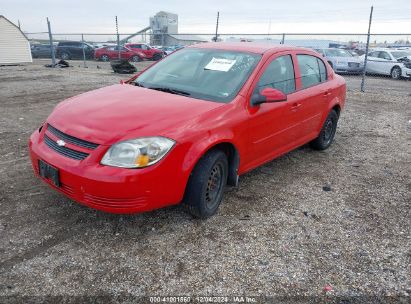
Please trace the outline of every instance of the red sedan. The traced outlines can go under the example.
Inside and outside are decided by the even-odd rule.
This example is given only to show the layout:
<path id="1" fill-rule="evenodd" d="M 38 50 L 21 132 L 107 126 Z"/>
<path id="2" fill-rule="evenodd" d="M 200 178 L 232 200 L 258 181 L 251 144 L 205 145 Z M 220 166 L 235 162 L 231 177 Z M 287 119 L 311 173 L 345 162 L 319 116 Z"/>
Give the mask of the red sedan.
<path id="1" fill-rule="evenodd" d="M 120 52 L 118 47 L 116 46 L 106 46 L 108 47 L 104 47 L 96 49 L 94 55 L 97 60 L 107 61 L 117 59 L 128 59 L 126 60 L 137 62 L 146 59 L 146 55 L 143 52 L 125 47 L 120 47 Z"/>
<path id="2" fill-rule="evenodd" d="M 143 53 L 144 53 L 147 58 L 148 59 L 156 61 L 161 59 L 164 55 L 164 53 L 163 51 L 149 46 L 143 43 L 128 43 L 124 45 L 126 47 L 133 50 L 137 50 Z"/>
<path id="3" fill-rule="evenodd" d="M 80 203 L 101 210 L 114 213 L 132 213 L 146 211 L 182 202 L 195 217 L 205 218 L 215 214 L 222 200 L 226 185 L 236 186 L 241 175 L 279 156 L 307 143 L 316 150 L 326 150 L 333 141 L 339 117 L 345 103 L 346 87 L 344 79 L 335 74 L 323 57 L 311 50 L 296 47 L 261 45 L 250 43 L 207 43 L 179 50 L 124 83 L 103 88 L 73 97 L 59 104 L 53 111 L 42 126 L 31 135 L 29 146 L 34 171 L 44 181 L 54 188 Z"/>

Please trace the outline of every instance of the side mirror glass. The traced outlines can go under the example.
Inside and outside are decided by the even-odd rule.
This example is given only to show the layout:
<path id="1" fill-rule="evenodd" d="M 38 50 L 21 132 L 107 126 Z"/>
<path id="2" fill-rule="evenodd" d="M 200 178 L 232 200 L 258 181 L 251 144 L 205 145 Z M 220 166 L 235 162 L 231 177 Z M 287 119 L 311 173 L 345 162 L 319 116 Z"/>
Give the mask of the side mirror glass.
<path id="1" fill-rule="evenodd" d="M 285 101 L 287 100 L 287 96 L 284 93 L 279 90 L 272 88 L 265 88 L 260 91 L 252 95 L 251 102 L 252 105 L 258 105 L 264 103 L 278 102 Z"/>

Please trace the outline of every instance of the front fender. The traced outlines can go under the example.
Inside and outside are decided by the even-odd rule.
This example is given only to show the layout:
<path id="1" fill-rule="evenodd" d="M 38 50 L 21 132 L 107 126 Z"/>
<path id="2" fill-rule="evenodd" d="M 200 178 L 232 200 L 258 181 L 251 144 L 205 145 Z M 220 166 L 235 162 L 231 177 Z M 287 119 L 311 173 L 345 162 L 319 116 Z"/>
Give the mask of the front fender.
<path id="1" fill-rule="evenodd" d="M 188 150 L 184 159 L 183 166 L 183 171 L 191 173 L 191 172 L 202 156 L 204 155 L 211 149 L 218 144 L 227 143 L 231 144 L 236 147 L 235 143 L 233 143 L 234 135 L 231 130 L 226 130 L 221 133 L 215 133 L 211 131 L 208 131 L 207 134 L 200 139 L 195 141 Z"/>

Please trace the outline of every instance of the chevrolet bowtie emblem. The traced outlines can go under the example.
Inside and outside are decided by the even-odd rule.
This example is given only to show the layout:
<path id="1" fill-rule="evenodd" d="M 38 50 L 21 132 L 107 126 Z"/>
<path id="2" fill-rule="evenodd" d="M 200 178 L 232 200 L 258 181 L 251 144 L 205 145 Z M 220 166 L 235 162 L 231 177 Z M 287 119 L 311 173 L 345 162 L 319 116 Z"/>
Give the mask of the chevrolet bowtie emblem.
<path id="1" fill-rule="evenodd" d="M 66 145 L 66 142 L 63 140 L 60 139 L 56 141 L 57 145 L 62 147 Z"/>

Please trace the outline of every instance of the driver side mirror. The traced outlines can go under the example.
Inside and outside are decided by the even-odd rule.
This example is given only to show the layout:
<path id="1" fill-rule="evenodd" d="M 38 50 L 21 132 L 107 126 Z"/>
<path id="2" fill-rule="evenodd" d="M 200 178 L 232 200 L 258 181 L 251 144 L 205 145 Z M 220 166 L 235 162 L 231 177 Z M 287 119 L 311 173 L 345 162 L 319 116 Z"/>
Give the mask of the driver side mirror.
<path id="1" fill-rule="evenodd" d="M 251 104 L 254 105 L 258 105 L 264 103 L 278 102 L 285 101 L 287 100 L 287 96 L 282 92 L 279 90 L 272 88 L 264 88 L 264 89 L 260 91 L 253 94 L 251 98 Z"/>

